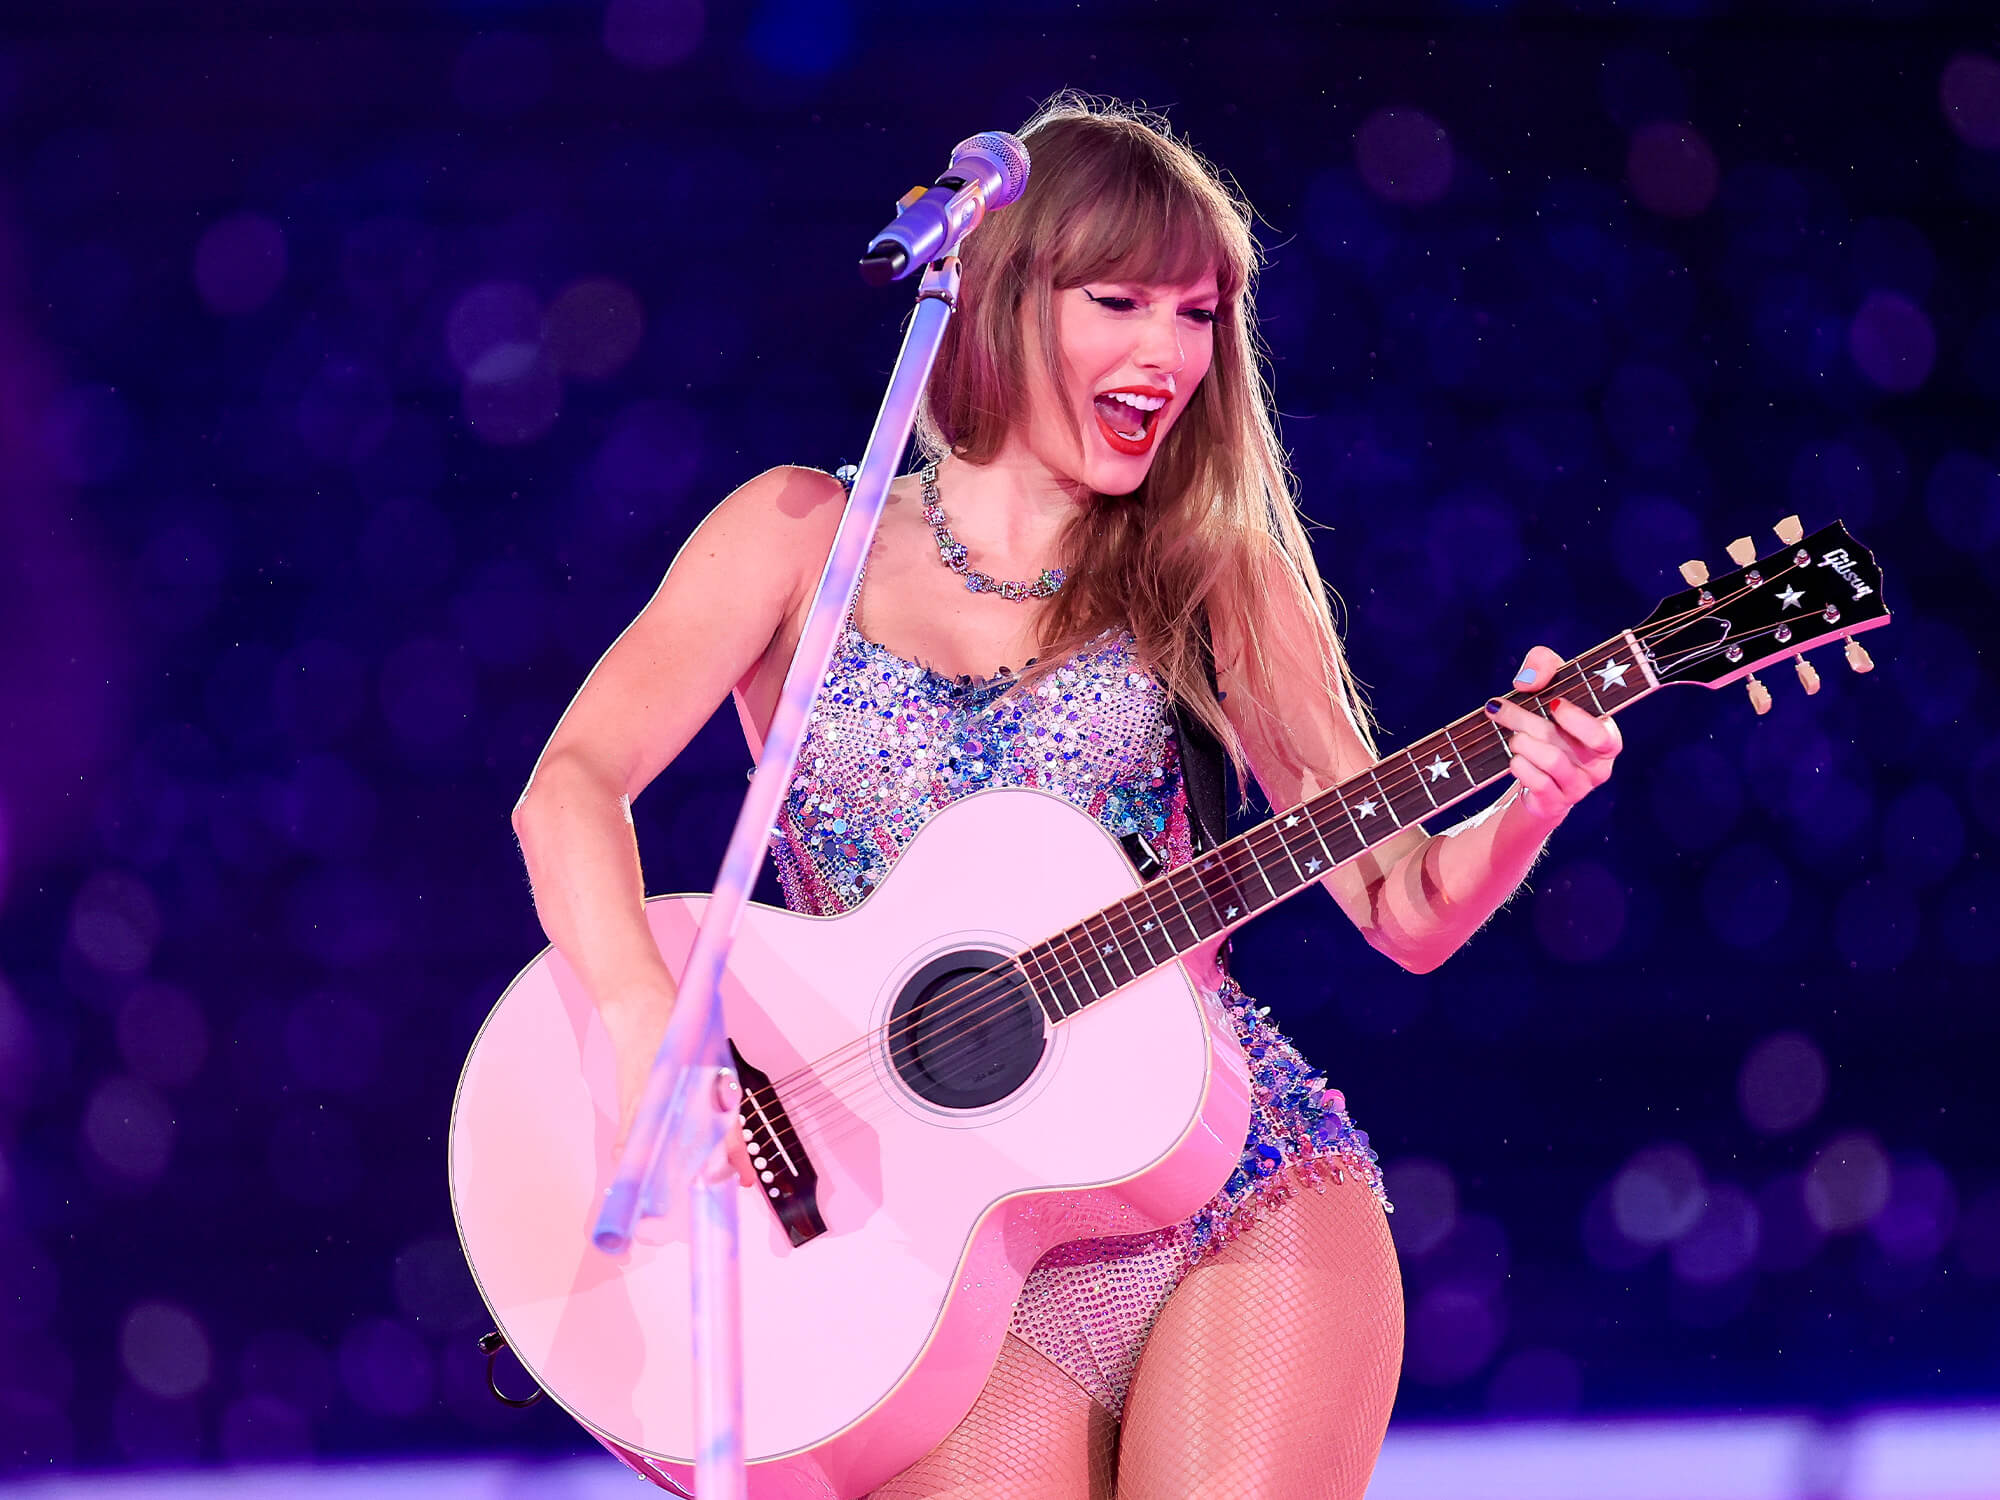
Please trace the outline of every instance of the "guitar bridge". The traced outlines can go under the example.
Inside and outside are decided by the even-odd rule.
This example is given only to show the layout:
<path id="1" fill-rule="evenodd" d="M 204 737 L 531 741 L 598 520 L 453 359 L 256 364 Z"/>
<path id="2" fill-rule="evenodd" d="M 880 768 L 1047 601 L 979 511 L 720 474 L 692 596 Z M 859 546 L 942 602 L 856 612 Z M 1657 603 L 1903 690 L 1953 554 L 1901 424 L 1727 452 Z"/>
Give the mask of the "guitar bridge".
<path id="1" fill-rule="evenodd" d="M 793 1247 L 800 1247 L 828 1230 L 816 1204 L 817 1175 L 768 1076 L 747 1062 L 732 1041 L 729 1046 L 744 1095 L 738 1118 L 767 1203 L 777 1217 Z"/>

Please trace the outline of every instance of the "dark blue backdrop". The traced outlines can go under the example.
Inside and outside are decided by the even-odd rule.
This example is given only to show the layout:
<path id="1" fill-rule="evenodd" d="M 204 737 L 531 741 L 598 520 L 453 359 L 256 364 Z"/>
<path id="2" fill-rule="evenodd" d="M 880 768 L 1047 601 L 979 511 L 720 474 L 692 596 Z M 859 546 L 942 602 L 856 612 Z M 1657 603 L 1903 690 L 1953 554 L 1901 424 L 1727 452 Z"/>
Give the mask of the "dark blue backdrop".
<path id="1" fill-rule="evenodd" d="M 811 1 L 383 4 L 38 6 L 0 24 L 0 985 L 0 1466 L 581 1446 L 558 1411 L 506 1412 L 485 1397 L 472 1338 L 488 1326 L 456 1254 L 442 1144 L 456 1072 L 485 1008 L 542 943 L 506 816 L 562 706 L 710 504 L 768 465 L 856 459 L 909 295 L 864 289 L 851 265 L 895 197 L 976 130 L 1015 127 L 1058 86 L 1144 99 L 1233 174 L 1265 219 L 1264 334 L 1323 569 L 1345 597 L 1351 649 L 1394 744 L 1468 710 L 1538 641 L 1575 651 L 1644 616 L 1679 564 L 1789 514 L 1845 521 L 1882 560 L 1897 624 L 1868 638 L 1881 671 L 1854 678 L 1826 651 L 1817 698 L 1778 673 L 1768 718 L 1729 693 L 1673 692 L 1630 713 L 1617 778 L 1568 821 L 1524 894 L 1440 973 L 1412 978 L 1369 951 L 1317 895 L 1268 916 L 1237 944 L 1239 973 L 1330 1073 L 1387 1159 L 1412 1313 L 1399 1419 L 1955 1400 L 2000 1392 L 2000 1170 L 1992 1089 L 2000 758 L 1989 628 L 1999 575 L 2000 57 L 1992 24 L 1931 5 L 1413 5 L 1386 7 L 1011 4 L 1000 11 Z M 706 887 L 749 763 L 727 707 L 636 808 L 652 891 Z"/>

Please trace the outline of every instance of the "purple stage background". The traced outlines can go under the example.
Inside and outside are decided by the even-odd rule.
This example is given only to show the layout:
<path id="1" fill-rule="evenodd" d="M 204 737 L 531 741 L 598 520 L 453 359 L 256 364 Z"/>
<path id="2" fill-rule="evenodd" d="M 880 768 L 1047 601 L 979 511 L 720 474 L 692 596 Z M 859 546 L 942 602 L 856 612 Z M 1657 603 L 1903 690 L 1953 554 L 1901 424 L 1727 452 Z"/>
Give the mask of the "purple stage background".
<path id="1" fill-rule="evenodd" d="M 486 1009 L 542 943 L 506 815 L 567 698 L 716 499 L 769 465 L 856 460 L 910 295 L 865 289 L 852 264 L 897 197 L 975 131 L 1018 128 L 1040 97 L 1073 86 L 1161 106 L 1258 206 L 1270 259 L 1261 306 L 1284 426 L 1352 651 L 1393 744 L 1421 735 L 1505 684 L 1531 644 L 1575 651 L 1637 621 L 1680 583 L 1675 568 L 1797 511 L 1809 529 L 1838 518 L 1877 553 L 1897 623 L 1866 640 L 1880 670 L 1857 678 L 1823 650 L 1816 698 L 1779 670 L 1767 718 L 1740 691 L 1672 691 L 1628 714 L 1618 776 L 1560 829 L 1528 892 L 1434 976 L 1396 971 L 1315 895 L 1267 916 L 1237 943 L 1238 974 L 1343 1090 L 1386 1161 L 1411 1311 L 1398 1424 L 1855 1412 L 2000 1399 L 2000 1113 L 1995 1094 L 2000 725 L 1991 648 L 2000 566 L 2000 37 L 1990 16 L 1922 4 L 1087 5 L 1039 0 L 966 13 L 833 0 L 119 5 L 16 5 L 0 21 L 0 1298 L 0 1472 L 476 1454 L 556 1458 L 592 1448 L 560 1411 L 493 1404 L 472 1340 L 489 1326 L 455 1247 L 443 1139 L 457 1070 Z M 635 808 L 653 892 L 708 886 L 750 762 L 727 706 Z"/>

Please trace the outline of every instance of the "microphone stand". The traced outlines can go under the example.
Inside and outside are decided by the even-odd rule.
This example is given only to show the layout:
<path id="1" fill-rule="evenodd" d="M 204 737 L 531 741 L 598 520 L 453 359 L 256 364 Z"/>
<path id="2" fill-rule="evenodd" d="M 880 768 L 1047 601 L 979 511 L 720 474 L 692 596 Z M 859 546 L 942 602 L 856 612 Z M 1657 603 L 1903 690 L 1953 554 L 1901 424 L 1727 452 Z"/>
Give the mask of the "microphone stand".
<path id="1" fill-rule="evenodd" d="M 984 215 L 979 202 L 923 275 L 915 308 L 745 798 L 678 986 L 675 1008 L 592 1236 L 599 1250 L 615 1254 L 628 1246 L 636 1219 L 664 1212 L 669 1183 L 686 1184 L 690 1211 L 693 1356 L 696 1368 L 696 1487 L 701 1500 L 747 1500 L 742 1424 L 742 1346 L 738 1208 L 741 1187 L 727 1153 L 742 1093 L 724 1028 L 719 990 L 725 962 L 791 778 L 812 701 L 830 663 L 848 601 L 876 530 L 888 487 L 914 428 L 916 410 L 957 300 L 961 267 L 953 249 Z"/>

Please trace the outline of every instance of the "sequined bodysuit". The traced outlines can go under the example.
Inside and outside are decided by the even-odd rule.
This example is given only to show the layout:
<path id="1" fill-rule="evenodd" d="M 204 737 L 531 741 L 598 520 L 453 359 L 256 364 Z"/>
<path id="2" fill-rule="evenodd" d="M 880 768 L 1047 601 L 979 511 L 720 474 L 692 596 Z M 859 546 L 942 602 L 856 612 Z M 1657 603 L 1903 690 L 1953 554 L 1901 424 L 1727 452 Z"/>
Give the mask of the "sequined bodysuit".
<path id="1" fill-rule="evenodd" d="M 861 636 L 851 608 L 808 727 L 771 842 L 787 906 L 822 916 L 847 910 L 868 896 L 933 812 L 963 796 L 990 787 L 1032 786 L 1057 793 L 1098 820 L 1115 836 L 1141 832 L 1170 867 L 1192 858 L 1189 814 L 1168 698 L 1158 680 L 1134 667 L 1130 632 L 1107 631 L 1030 693 L 1001 700 L 1011 677 L 950 678 Z M 1188 1220 L 1150 1234 L 1069 1242 L 1049 1254 L 1031 1271 L 1016 1306 L 1011 1329 L 1070 1375 L 1113 1415 L 1120 1415 L 1140 1351 L 1165 1299 L 1193 1265 L 1301 1181 L 1322 1187 L 1353 1173 L 1387 1206 L 1375 1153 L 1349 1119 L 1341 1092 L 1328 1087 L 1231 977 L 1217 989 L 1250 1060 L 1253 1112 L 1242 1161 L 1216 1197 Z"/>

